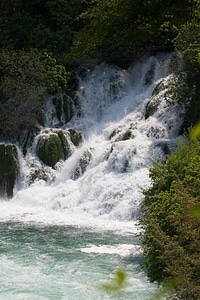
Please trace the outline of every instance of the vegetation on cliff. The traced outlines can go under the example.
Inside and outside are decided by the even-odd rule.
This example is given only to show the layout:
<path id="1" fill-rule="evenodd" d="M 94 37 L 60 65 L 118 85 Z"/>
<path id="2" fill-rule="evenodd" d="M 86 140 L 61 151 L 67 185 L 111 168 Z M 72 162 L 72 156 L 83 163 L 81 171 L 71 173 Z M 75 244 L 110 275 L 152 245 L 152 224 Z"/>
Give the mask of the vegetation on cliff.
<path id="1" fill-rule="evenodd" d="M 0 136 L 4 137 L 12 136 L 26 128 L 34 127 L 38 122 L 41 123 L 42 117 L 42 104 L 44 103 L 44 99 L 43 95 L 46 93 L 54 93 L 64 89 L 63 88 L 67 86 L 69 76 L 64 67 L 57 64 L 56 59 L 46 52 L 40 52 L 36 49 L 33 49 L 28 52 L 24 50 L 14 50 L 0 49 L 0 74 L 1 78 L 0 85 L 0 102 L 1 106 L 0 113 Z"/>
<path id="2" fill-rule="evenodd" d="M 180 2 L 174 1 L 155 0 L 151 1 L 141 0 L 143 1 L 131 0 L 124 1 L 122 0 L 113 0 L 99 1 L 95 0 L 92 7 L 88 8 L 86 12 L 81 14 L 81 18 L 85 20 L 85 26 L 80 31 L 75 33 L 74 42 L 74 46 L 71 52 L 72 57 L 83 58 L 91 56 L 104 61 L 113 62 L 119 65 L 129 64 L 139 55 L 149 52 L 172 49 L 173 47 L 173 40 L 178 34 L 182 26 L 188 21 L 197 19 L 198 1 L 185 0 Z"/>
<path id="3" fill-rule="evenodd" d="M 199 166 L 200 162 L 200 141 L 196 140 L 181 144 L 172 154 L 167 156 L 162 162 L 154 164 L 150 171 L 150 177 L 152 181 L 152 185 L 148 190 L 144 191 L 145 198 L 142 205 L 143 215 L 140 222 L 143 224 L 144 232 L 143 243 L 144 247 L 145 265 L 147 268 L 148 275 L 151 281 L 166 282 L 170 280 L 177 294 L 183 299 L 200 299 L 200 279 L 199 275 L 200 269 L 200 217 L 195 215 L 195 211 L 200 205 L 200 186 L 199 182 L 200 172 Z"/>

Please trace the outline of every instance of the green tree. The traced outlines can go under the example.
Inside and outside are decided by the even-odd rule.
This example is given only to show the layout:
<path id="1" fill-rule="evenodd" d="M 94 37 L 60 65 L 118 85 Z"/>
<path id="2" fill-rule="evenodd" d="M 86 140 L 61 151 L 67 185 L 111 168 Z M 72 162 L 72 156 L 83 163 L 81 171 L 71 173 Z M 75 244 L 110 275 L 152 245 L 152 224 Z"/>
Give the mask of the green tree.
<path id="1" fill-rule="evenodd" d="M 148 190 L 144 191 L 145 198 L 142 204 L 143 215 L 141 219 L 144 230 L 143 242 L 144 246 L 144 256 L 145 260 L 144 265 L 146 266 L 148 275 L 151 281 L 166 282 L 170 280 L 173 284 L 173 288 L 176 294 L 180 296 L 184 299 L 192 300 L 193 299 L 198 300 L 200 296 L 200 217 L 193 217 L 193 213 L 200 204 L 200 184 L 199 180 L 200 176 L 200 141 L 191 141 L 187 144 L 182 144 L 175 150 L 174 154 L 168 156 L 159 164 L 156 163 L 150 171 L 150 176 L 152 180 L 152 185 Z"/>
<path id="2" fill-rule="evenodd" d="M 53 53 L 56 58 L 62 59 L 62 55 L 68 51 L 72 43 L 73 32 L 78 30 L 82 25 L 82 21 L 78 17 L 81 12 L 87 7 L 88 0 L 47 0 L 0 0 L 0 29 L 1 33 L 0 38 L 0 47 L 18 50 L 23 49 L 28 50 L 31 48 L 37 48 L 41 50 L 45 49 Z"/>
<path id="3" fill-rule="evenodd" d="M 95 5 L 87 10 L 88 11 L 81 16 L 87 20 L 87 25 L 79 32 L 75 34 L 74 47 L 71 53 L 71 57 L 79 57 L 91 55 L 97 56 L 105 60 L 110 60 L 119 64 L 128 59 L 133 59 L 137 52 L 144 48 L 146 52 L 150 48 L 155 50 L 160 48 L 171 47 L 173 38 L 177 35 L 178 28 L 186 21 L 193 16 L 193 12 L 196 6 L 196 1 L 185 0 L 181 2 L 171 0 L 171 1 L 158 0 L 150 1 L 143 0 L 138 2 L 137 0 L 104 0 L 102 1 L 94 1 Z"/>
<path id="4" fill-rule="evenodd" d="M 187 109 L 185 116 L 184 127 L 187 128 L 195 124 L 199 120 L 200 110 L 200 83 L 199 79 L 200 75 L 200 62 L 199 58 L 200 52 L 200 26 L 198 22 L 193 22 L 185 25 L 181 28 L 178 35 L 174 41 L 177 50 L 181 52 L 183 56 L 183 60 L 184 64 L 183 70 L 186 74 L 185 83 L 188 87 L 188 92 L 185 96 L 186 99 L 190 99 L 190 104 Z"/>
<path id="5" fill-rule="evenodd" d="M 44 100 L 42 96 L 46 93 L 54 93 L 62 89 L 67 86 L 69 75 L 63 66 L 57 64 L 56 60 L 52 56 L 45 52 L 43 53 L 35 49 L 33 49 L 28 52 L 24 50 L 6 50 L 4 49 L 0 51 L 0 102 L 1 106 L 0 113 L 0 135 L 5 136 L 14 134 L 20 130 L 33 126 L 39 121 L 41 122 L 41 109 Z"/>

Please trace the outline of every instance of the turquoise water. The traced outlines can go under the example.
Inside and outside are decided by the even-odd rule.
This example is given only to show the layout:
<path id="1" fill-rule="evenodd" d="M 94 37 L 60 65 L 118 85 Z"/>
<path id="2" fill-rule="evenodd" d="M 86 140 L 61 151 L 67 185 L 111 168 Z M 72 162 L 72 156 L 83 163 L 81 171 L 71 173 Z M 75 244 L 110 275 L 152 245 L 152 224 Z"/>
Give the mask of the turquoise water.
<path id="1" fill-rule="evenodd" d="M 18 222 L 2 222 L 0 225 L 1 241 L 0 248 L 0 263 L 1 267 L 0 272 L 0 299 L 5 299 L 9 300 L 18 299 L 35 299 L 39 300 L 48 299 L 56 300 L 63 299 L 75 300 L 80 299 L 129 299 L 142 300 L 149 299 L 150 295 L 155 291 L 155 286 L 149 283 L 146 278 L 145 274 L 140 265 L 141 259 L 141 252 L 138 239 L 133 235 L 127 235 L 121 236 L 111 231 L 95 231 L 91 229 L 65 226 L 42 226 L 31 224 L 25 224 Z M 101 289 L 102 284 L 112 282 L 112 273 L 118 268 L 125 270 L 127 277 L 126 285 L 119 293 L 108 294 Z"/>

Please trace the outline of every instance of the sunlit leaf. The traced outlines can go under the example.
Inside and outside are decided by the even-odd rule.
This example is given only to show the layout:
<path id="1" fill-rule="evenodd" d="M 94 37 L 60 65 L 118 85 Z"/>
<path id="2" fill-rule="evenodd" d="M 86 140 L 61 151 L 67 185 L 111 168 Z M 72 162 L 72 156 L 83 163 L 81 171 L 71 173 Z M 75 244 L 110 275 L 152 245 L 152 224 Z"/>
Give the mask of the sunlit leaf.
<path id="1" fill-rule="evenodd" d="M 195 217 L 199 217 L 200 215 L 200 206 L 196 207 L 192 212 L 192 216 Z"/>
<path id="2" fill-rule="evenodd" d="M 190 139 L 193 140 L 198 139 L 196 138 L 200 137 L 200 122 L 199 122 L 195 124 L 191 130 L 189 136 Z"/>
<path id="3" fill-rule="evenodd" d="M 104 292 L 109 293 L 114 293 L 119 291 L 125 287 L 126 283 L 126 274 L 124 270 L 120 269 L 119 269 L 114 272 L 114 275 L 110 282 L 106 282 L 106 283 L 101 285 L 101 288 Z"/>

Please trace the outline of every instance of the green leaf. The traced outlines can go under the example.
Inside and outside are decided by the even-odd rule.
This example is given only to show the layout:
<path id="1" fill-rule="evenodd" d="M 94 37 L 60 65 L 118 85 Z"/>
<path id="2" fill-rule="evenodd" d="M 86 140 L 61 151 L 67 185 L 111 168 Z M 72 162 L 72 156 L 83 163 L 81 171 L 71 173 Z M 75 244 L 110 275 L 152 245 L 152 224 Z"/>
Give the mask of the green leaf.
<path id="1" fill-rule="evenodd" d="M 194 125 L 190 132 L 189 136 L 190 140 L 194 140 L 199 138 L 200 134 L 200 121 Z"/>
<path id="2" fill-rule="evenodd" d="M 126 274 L 124 270 L 120 269 L 119 269 L 114 272 L 114 275 L 111 281 L 101 285 L 101 288 L 104 292 L 109 293 L 114 293 L 118 292 L 125 287 L 126 279 Z"/>

